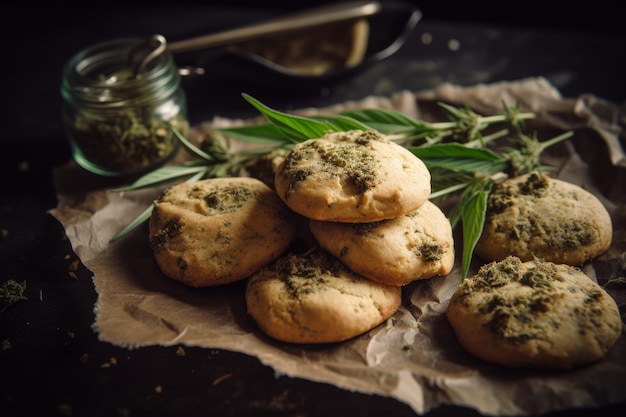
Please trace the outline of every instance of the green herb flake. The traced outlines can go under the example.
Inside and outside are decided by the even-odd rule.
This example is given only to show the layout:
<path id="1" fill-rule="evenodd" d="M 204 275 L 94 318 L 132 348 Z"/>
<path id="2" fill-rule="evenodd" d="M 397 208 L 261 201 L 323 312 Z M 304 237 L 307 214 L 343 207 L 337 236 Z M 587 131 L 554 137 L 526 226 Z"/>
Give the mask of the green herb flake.
<path id="1" fill-rule="evenodd" d="M 416 248 L 418 254 L 426 261 L 431 262 L 440 260 L 442 255 L 446 252 L 443 246 L 434 240 L 430 239 L 429 241 L 423 243 Z"/>
<path id="2" fill-rule="evenodd" d="M 26 300 L 29 299 L 23 295 L 26 289 L 26 281 L 18 282 L 12 279 L 9 279 L 0 286 L 0 313 L 5 311 L 7 308 L 21 300 Z"/>
<path id="3" fill-rule="evenodd" d="M 80 147 L 85 158 L 98 165 L 123 172 L 131 173 L 141 171 L 166 160 L 176 149 L 178 142 L 171 129 L 171 124 L 181 130 L 187 131 L 187 123 L 185 118 L 181 116 L 175 117 L 169 120 L 163 120 L 149 112 L 137 111 L 122 112 L 114 117 L 104 120 L 89 115 L 78 117 L 75 123 L 73 136 L 74 140 Z"/>
<path id="4" fill-rule="evenodd" d="M 339 261 L 331 257 L 321 250 L 314 248 L 303 254 L 292 254 L 279 259 L 270 267 L 278 276 L 288 290 L 291 298 L 297 298 L 315 291 L 332 277 L 338 275 L 339 272 L 346 269 Z"/>

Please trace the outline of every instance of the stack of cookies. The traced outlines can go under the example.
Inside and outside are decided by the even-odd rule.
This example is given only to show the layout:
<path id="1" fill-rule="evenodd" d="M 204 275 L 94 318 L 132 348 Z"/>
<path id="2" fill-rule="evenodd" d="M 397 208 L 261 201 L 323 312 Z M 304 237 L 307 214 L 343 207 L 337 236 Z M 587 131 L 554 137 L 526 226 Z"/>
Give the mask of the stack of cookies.
<path id="1" fill-rule="evenodd" d="M 277 166 L 273 189 L 259 179 L 245 177 L 212 179 L 178 184 L 167 189 L 155 203 L 149 224 L 150 242 L 158 265 L 165 275 L 193 287 L 210 287 L 247 279 L 246 298 L 248 312 L 266 334 L 278 340 L 294 343 L 328 343 L 346 340 L 370 330 L 392 316 L 401 304 L 402 286 L 416 280 L 449 273 L 455 261 L 451 225 L 439 208 L 430 202 L 430 174 L 423 162 L 406 149 L 376 132 L 357 130 L 330 134 L 297 144 Z M 308 237 L 306 250 L 294 250 L 294 242 L 303 228 Z"/>
<path id="2" fill-rule="evenodd" d="M 249 312 L 265 333 L 279 340 L 295 343 L 323 343 L 343 341 L 370 330 L 391 316 L 401 304 L 401 288 L 412 281 L 449 273 L 454 263 L 454 251 L 451 224 L 439 208 L 428 200 L 430 193 L 430 174 L 424 163 L 406 149 L 374 131 L 331 132 L 321 138 L 298 143 L 277 168 L 274 183 L 277 194 L 289 208 L 304 218 L 314 239 L 312 250 L 285 257 L 254 275 L 248 281 L 246 298 Z"/>
<path id="3" fill-rule="evenodd" d="M 406 149 L 376 132 L 355 130 L 328 134 L 322 138 L 301 143 L 295 146 L 278 168 L 274 184 L 279 197 L 294 211 L 308 219 L 310 230 L 321 247 L 357 273 L 379 283 L 401 286 L 416 280 L 449 273 L 454 263 L 453 237 L 450 222 L 439 208 L 428 200 L 431 191 L 430 174 L 423 162 Z"/>

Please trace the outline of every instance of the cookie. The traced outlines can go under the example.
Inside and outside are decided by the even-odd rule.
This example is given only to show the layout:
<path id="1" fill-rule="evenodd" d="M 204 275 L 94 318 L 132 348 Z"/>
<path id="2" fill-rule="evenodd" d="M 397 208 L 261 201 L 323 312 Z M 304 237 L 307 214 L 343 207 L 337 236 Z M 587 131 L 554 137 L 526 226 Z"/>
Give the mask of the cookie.
<path id="1" fill-rule="evenodd" d="M 392 219 L 368 223 L 345 223 L 310 220 L 309 227 L 314 237 L 320 245 L 352 270 L 374 281 L 394 285 L 405 285 L 413 281 L 448 274 L 453 267 L 455 255 L 451 224 L 439 207 L 427 200 L 420 208 L 408 214 Z"/>
<path id="2" fill-rule="evenodd" d="M 513 178 L 496 185 L 489 196 L 485 225 L 481 236 L 475 248 L 475 253 L 481 257 L 490 261 L 499 261 L 510 255 L 516 256 L 525 261 L 538 257 L 549 261 L 576 266 L 596 257 L 608 249 L 612 239 L 612 224 L 610 216 L 603 204 L 594 195 L 577 185 L 549 177 L 539 173 L 531 173 L 523 176 Z"/>
<path id="3" fill-rule="evenodd" d="M 501 261 L 484 265 L 475 276 L 465 279 L 451 297 L 446 316 L 463 348 L 473 355 L 486 361 L 512 367 L 564 370 L 598 361 L 606 355 L 619 339 L 623 327 L 618 308 L 613 298 L 579 269 L 568 265 L 554 263 L 537 259 L 523 262 L 518 257 L 508 257 Z"/>
<path id="4" fill-rule="evenodd" d="M 167 189 L 155 203 L 149 223 L 149 239 L 157 264 L 165 275 L 193 287 L 205 287 L 231 283 L 248 277 L 284 254 L 294 239 L 298 228 L 298 220 L 293 212 L 287 208 L 274 191 L 258 179 L 238 177 L 234 178 L 218 178 L 177 184 Z"/>
<path id="5" fill-rule="evenodd" d="M 281 258 L 252 276 L 247 282 L 245 298 L 248 312 L 265 334 L 280 341 L 302 344 L 319 344 L 345 341 L 368 331 L 379 325 L 394 314 L 401 304 L 401 287 L 386 285 L 374 282 L 355 273 L 329 254 L 318 247 L 301 254 L 291 254 Z"/>
<path id="6" fill-rule="evenodd" d="M 306 217 L 317 220 L 344 222 L 370 222 L 402 216 L 420 207 L 430 195 L 430 174 L 424 163 L 407 149 L 389 140 L 381 134 L 374 131 L 353 130 L 345 132 L 333 132 L 321 137 L 296 144 L 278 168 L 275 179 L 275 187 L 278 194 L 291 209 Z"/>

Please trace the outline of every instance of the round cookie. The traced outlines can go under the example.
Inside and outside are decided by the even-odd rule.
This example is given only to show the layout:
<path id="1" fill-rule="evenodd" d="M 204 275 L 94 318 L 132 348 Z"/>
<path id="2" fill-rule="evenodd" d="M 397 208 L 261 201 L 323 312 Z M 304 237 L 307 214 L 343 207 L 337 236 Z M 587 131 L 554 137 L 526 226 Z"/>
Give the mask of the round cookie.
<path id="1" fill-rule="evenodd" d="M 303 254 L 292 254 L 281 258 L 252 276 L 247 282 L 246 295 L 247 310 L 263 332 L 272 338 L 289 343 L 312 344 L 339 342 L 355 337 L 372 329 L 394 314 L 401 304 L 401 287 L 380 284 L 360 276 L 353 272 L 329 254 L 317 246 Z"/>
<path id="2" fill-rule="evenodd" d="M 155 204 L 149 223 L 149 241 L 158 265 L 165 275 L 193 287 L 205 287 L 231 283 L 248 277 L 285 253 L 295 237 L 298 223 L 294 213 L 288 209 L 273 190 L 259 180 L 245 177 L 219 178 L 177 184 L 165 190 Z"/>
<path id="3" fill-rule="evenodd" d="M 577 185 L 549 177 L 539 173 L 530 173 L 525 175 L 509 179 L 495 186 L 489 197 L 484 229 L 475 249 L 475 253 L 485 259 L 492 261 L 501 260 L 510 255 L 516 256 L 525 261 L 531 260 L 536 257 L 557 263 L 562 263 L 575 266 L 580 265 L 606 251 L 610 246 L 612 238 L 612 224 L 610 216 L 603 204 L 592 194 Z"/>
<path id="4" fill-rule="evenodd" d="M 484 265 L 476 275 L 463 281 L 451 298 L 446 315 L 461 345 L 470 353 L 483 360 L 511 367 L 558 369 L 564 370 L 594 362 L 604 357 L 619 339 L 623 328 L 618 307 L 613 299 L 606 291 L 577 268 L 562 264 L 556 264 L 538 259 L 525 262 L 516 257 L 508 257 L 502 261 Z"/>
<path id="5" fill-rule="evenodd" d="M 440 274 L 447 275 L 453 267 L 455 255 L 451 224 L 439 207 L 427 200 L 420 208 L 406 215 L 383 221 L 367 223 L 345 223 L 310 220 L 309 227 L 314 237 L 323 248 L 335 256 L 353 271 L 377 282 L 394 285 L 405 285 L 415 280 L 429 278 Z"/>
<path id="6" fill-rule="evenodd" d="M 299 143 L 292 149 L 278 168 L 275 178 L 275 187 L 278 194 L 292 210 L 310 219 L 344 222 L 371 222 L 401 216 L 418 208 L 428 199 L 431 189 L 429 172 L 424 163 L 407 149 L 389 140 L 376 131 L 354 131 L 328 133 L 324 137 Z"/>

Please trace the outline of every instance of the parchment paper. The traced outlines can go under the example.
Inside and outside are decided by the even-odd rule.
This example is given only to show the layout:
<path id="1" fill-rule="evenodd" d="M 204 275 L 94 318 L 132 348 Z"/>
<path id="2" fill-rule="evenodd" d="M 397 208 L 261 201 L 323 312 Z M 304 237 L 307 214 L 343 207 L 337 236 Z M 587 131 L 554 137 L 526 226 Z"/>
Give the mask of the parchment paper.
<path id="1" fill-rule="evenodd" d="M 110 245 L 109 239 L 138 215 L 158 195 L 159 190 L 116 193 L 100 179 L 89 176 L 71 162 L 55 171 L 58 206 L 50 211 L 63 225 L 75 252 L 91 271 L 98 296 L 94 327 L 102 341 L 130 348 L 152 345 L 181 345 L 232 350 L 255 356 L 279 374 L 328 383 L 345 389 L 391 397 L 408 404 L 417 413 L 423 413 L 445 403 L 473 408 L 484 414 L 503 415 L 523 415 L 581 406 L 598 406 L 626 401 L 626 338 L 624 334 L 606 358 L 596 364 L 566 372 L 550 372 L 507 369 L 475 359 L 462 350 L 444 316 L 450 296 L 461 280 L 458 265 L 450 275 L 412 283 L 403 289 L 404 302 L 399 311 L 385 323 L 364 335 L 343 343 L 318 346 L 284 344 L 265 337 L 246 313 L 243 282 L 209 289 L 190 288 L 164 277 L 156 266 L 149 248 L 146 227 Z M 624 125 L 624 112 L 615 105 L 593 96 L 565 99 L 543 78 L 461 88 L 447 83 L 432 91 L 418 92 L 401 91 L 390 97 L 367 97 L 359 101 L 338 104 L 322 109 L 300 109 L 302 114 L 331 113 L 350 108 L 376 107 L 400 110 L 412 117 L 442 122 L 436 101 L 469 106 L 479 113 L 490 114 L 501 111 L 503 102 L 537 114 L 537 120 L 527 125 L 544 140 L 568 130 L 575 131 L 575 137 L 546 154 L 546 161 L 559 167 L 554 176 L 585 186 L 604 202 L 613 218 L 615 232 L 611 249 L 582 270 L 605 287 L 618 302 L 624 319 L 626 248 L 626 216 L 624 192 L 626 161 L 620 141 Z M 241 124 L 243 120 L 229 120 L 218 117 L 194 128 L 191 136 L 203 134 L 208 128 Z"/>

